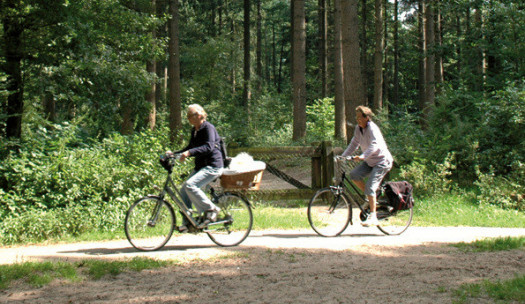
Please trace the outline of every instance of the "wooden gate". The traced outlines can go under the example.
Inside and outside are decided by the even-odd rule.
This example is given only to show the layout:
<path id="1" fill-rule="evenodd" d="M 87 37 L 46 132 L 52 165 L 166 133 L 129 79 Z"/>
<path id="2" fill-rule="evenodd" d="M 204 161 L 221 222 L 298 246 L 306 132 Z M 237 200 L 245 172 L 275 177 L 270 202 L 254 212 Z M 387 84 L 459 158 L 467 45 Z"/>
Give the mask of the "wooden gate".
<path id="1" fill-rule="evenodd" d="M 334 153 L 340 152 L 342 148 L 333 148 L 331 141 L 325 141 L 309 146 L 296 147 L 292 146 L 284 147 L 252 147 L 234 148 L 228 147 L 228 156 L 236 156 L 238 153 L 245 152 L 252 156 L 255 160 L 265 161 L 267 166 L 264 174 L 271 174 L 288 184 L 293 186 L 293 189 L 265 189 L 245 191 L 245 194 L 252 199 L 273 200 L 310 199 L 316 191 L 321 188 L 330 185 L 334 176 Z M 269 163 L 272 161 L 283 158 L 308 158 L 311 163 L 311 185 L 309 186 L 283 171 L 282 169 Z"/>

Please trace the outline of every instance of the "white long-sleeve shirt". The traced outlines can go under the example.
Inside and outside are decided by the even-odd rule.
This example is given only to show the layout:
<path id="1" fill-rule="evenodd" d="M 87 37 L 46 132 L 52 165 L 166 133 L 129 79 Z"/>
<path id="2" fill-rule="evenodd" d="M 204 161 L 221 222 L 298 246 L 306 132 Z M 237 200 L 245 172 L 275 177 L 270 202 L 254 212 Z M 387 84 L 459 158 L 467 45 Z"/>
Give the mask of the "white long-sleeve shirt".
<path id="1" fill-rule="evenodd" d="M 350 143 L 341 156 L 350 156 L 359 147 L 361 148 L 362 154 L 360 155 L 369 166 L 373 167 L 379 164 L 389 165 L 393 164 L 393 158 L 389 150 L 378 126 L 370 120 L 365 128 L 357 126 L 354 131 L 354 135 Z"/>

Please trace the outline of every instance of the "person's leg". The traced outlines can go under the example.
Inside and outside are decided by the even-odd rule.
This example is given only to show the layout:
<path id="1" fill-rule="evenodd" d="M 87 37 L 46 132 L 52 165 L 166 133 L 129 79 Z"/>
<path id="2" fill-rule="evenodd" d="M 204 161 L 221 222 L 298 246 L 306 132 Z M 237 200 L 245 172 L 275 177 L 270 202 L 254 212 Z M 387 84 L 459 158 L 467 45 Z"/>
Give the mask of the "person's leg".
<path id="1" fill-rule="evenodd" d="M 185 182 L 181 185 L 180 189 L 180 193 L 181 199 L 188 209 L 192 209 L 192 203 L 187 193 L 187 183 Z M 186 217 L 183 213 L 184 212 L 180 212 L 182 219 L 181 226 L 179 227 L 179 231 L 182 230 L 186 229 L 187 230 L 188 221 Z M 193 171 L 190 175 L 188 179 L 189 179 L 194 175 L 196 174 L 196 171 Z"/>
<path id="2" fill-rule="evenodd" d="M 195 206 L 197 211 L 201 213 L 208 210 L 214 210 L 219 209 L 211 201 L 206 195 L 202 189 L 204 187 L 213 181 L 221 175 L 223 170 L 222 168 L 215 168 L 208 166 L 201 169 L 197 172 L 185 182 L 185 190 L 188 197 Z"/>
<path id="3" fill-rule="evenodd" d="M 350 177 L 353 183 L 360 189 L 364 192 L 365 192 L 365 184 L 364 180 L 370 173 L 372 169 L 372 167 L 368 166 L 365 162 L 361 162 L 360 164 L 353 169 L 350 173 Z"/>
<path id="4" fill-rule="evenodd" d="M 384 177 L 390 170 L 391 166 L 387 165 L 378 165 L 373 168 L 367 181 L 365 185 L 365 195 L 367 195 L 369 201 L 371 216 L 372 214 L 372 221 L 371 225 L 377 225 L 376 208 L 377 210 L 376 203 L 376 192 L 380 185 Z"/>

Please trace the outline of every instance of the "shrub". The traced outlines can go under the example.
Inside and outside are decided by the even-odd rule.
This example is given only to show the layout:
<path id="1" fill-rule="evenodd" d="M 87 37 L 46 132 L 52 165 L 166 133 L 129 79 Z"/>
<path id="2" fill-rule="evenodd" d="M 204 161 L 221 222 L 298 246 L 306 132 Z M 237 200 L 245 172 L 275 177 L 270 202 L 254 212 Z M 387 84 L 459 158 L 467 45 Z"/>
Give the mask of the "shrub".
<path id="1" fill-rule="evenodd" d="M 11 153 L 0 165 L 0 220 L 0 242 L 18 242 L 29 239 L 41 240 L 66 234 L 77 235 L 88 230 L 94 229 L 114 231 L 121 228 L 124 212 L 131 203 L 139 197 L 153 192 L 153 184 L 161 185 L 166 174 L 158 162 L 158 156 L 168 149 L 168 132 L 165 128 L 154 132 L 143 132 L 132 136 L 112 135 L 100 142 L 82 138 L 80 129 L 72 124 L 55 125 L 53 132 L 42 128 L 36 130 L 31 140 L 23 144 L 19 153 Z M 191 161 L 175 167 L 173 176 L 176 180 L 191 170 Z"/>
<path id="2" fill-rule="evenodd" d="M 414 193 L 416 193 L 418 197 L 428 197 L 433 195 L 447 193 L 452 189 L 452 181 L 450 177 L 454 168 L 454 164 L 453 163 L 455 155 L 451 154 L 441 163 L 436 162 L 426 159 L 415 159 L 409 164 L 405 165 L 400 168 L 399 175 L 400 178 L 408 181 L 414 186 Z"/>
<path id="3" fill-rule="evenodd" d="M 478 170 L 478 179 L 475 183 L 479 190 L 479 193 L 476 197 L 479 203 L 490 203 L 506 209 L 516 209 L 521 211 L 525 210 L 525 164 L 518 162 L 513 167 L 512 172 L 507 176 L 496 176 L 493 172 L 483 173 Z"/>

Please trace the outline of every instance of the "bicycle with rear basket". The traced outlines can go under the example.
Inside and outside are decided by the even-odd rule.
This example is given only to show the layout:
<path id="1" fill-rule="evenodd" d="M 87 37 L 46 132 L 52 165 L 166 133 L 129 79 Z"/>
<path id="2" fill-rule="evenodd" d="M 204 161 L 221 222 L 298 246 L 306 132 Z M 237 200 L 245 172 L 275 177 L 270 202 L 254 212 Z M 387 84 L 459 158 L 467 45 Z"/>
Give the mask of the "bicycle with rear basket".
<path id="1" fill-rule="evenodd" d="M 176 227 L 176 215 L 173 205 L 167 200 L 168 196 L 179 209 L 179 213 L 187 219 L 189 233 L 206 233 L 215 244 L 225 247 L 236 246 L 245 240 L 251 231 L 253 223 L 253 216 L 250 202 L 242 194 L 231 192 L 216 192 L 214 188 L 210 187 L 210 200 L 221 209 L 215 222 L 206 221 L 206 215 L 196 214 L 183 203 L 179 190 L 173 181 L 171 175 L 178 155 L 163 155 L 160 160 L 162 165 L 167 171 L 167 176 L 163 187 L 158 195 L 148 195 L 137 200 L 127 211 L 125 221 L 125 233 L 132 246 L 139 250 L 146 251 L 151 251 L 160 249 L 169 241 Z"/>
<path id="2" fill-rule="evenodd" d="M 307 213 L 309 222 L 314 231 L 322 236 L 331 237 L 340 235 L 347 228 L 349 224 L 353 224 L 352 213 L 353 215 L 353 205 L 358 209 L 360 221 L 364 221 L 370 212 L 368 203 L 355 185 L 346 175 L 345 170 L 341 171 L 338 185 L 331 186 L 318 190 L 309 202 Z M 379 223 L 377 227 L 380 231 L 387 235 L 398 235 L 402 233 L 410 226 L 413 216 L 413 207 L 411 206 L 401 210 L 396 210 L 391 204 L 386 196 L 380 191 L 377 201 L 376 210 Z M 349 159 L 338 156 L 334 158 L 336 164 L 341 164 Z M 384 189 L 385 183 L 379 188 Z"/>

